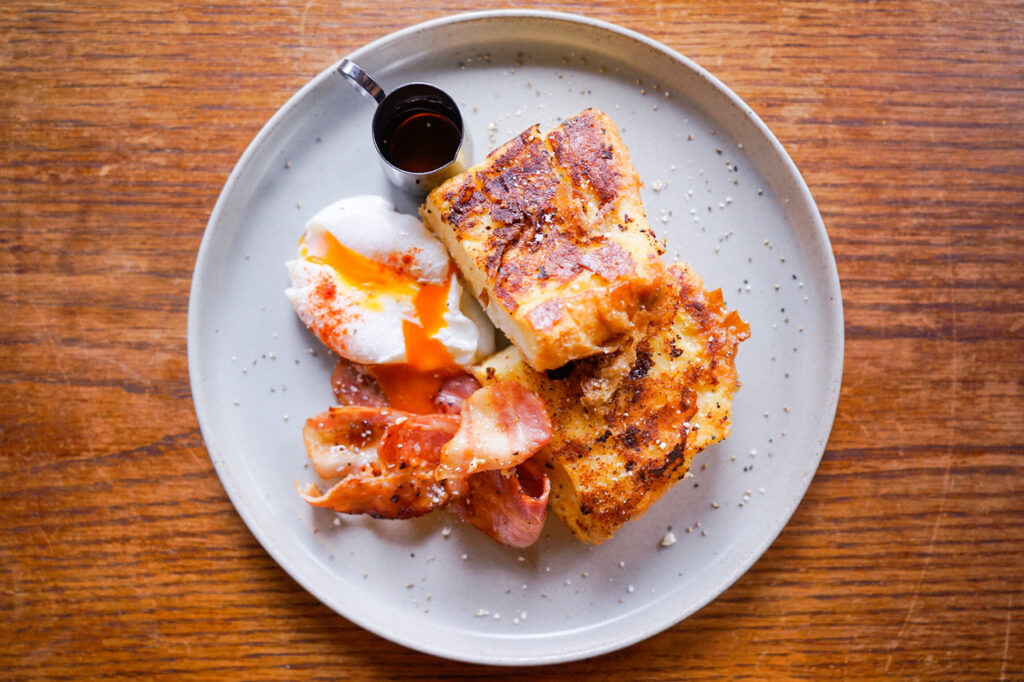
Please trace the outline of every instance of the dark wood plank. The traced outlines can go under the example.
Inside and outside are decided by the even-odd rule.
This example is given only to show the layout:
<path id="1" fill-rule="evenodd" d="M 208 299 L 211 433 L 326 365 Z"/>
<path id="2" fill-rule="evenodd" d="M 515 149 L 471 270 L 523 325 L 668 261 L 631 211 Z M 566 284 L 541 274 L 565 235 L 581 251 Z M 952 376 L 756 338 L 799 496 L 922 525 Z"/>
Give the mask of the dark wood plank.
<path id="1" fill-rule="evenodd" d="M 423 656 L 369 634 L 319 604 L 276 566 L 235 515 L 206 455 L 191 403 L 185 356 L 186 311 L 192 267 L 208 214 L 237 157 L 271 114 L 314 73 L 352 49 L 409 24 L 463 10 L 513 6 L 512 2 L 406 2 L 399 11 L 371 2 L 141 3 L 33 3 L 15 0 L 0 7 L 0 493 L 0 666 L 7 677 L 56 679 L 110 676 L 403 678 L 480 677 L 495 671 Z M 767 121 L 805 175 L 829 228 L 843 285 L 847 332 L 846 372 L 835 428 L 818 476 L 788 528 L 749 573 L 702 612 L 662 634 L 618 653 L 555 668 L 507 671 L 522 678 L 847 678 L 1022 679 L 1024 673 L 1024 190 L 1024 5 L 1010 2 L 622 3 L 599 0 L 550 7 L 610 20 L 661 40 L 715 72 Z"/>

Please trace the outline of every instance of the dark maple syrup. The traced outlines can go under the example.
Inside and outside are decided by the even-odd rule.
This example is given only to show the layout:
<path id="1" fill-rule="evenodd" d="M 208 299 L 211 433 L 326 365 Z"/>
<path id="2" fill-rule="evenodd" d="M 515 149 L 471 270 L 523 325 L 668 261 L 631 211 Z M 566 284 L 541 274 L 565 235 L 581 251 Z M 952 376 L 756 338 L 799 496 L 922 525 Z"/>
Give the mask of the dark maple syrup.
<path id="1" fill-rule="evenodd" d="M 425 173 L 440 168 L 453 160 L 458 152 L 462 137 L 459 128 L 452 120 L 441 114 L 429 111 L 417 111 L 406 115 L 398 120 L 384 137 L 384 153 L 390 163 L 403 170 L 414 173 Z"/>

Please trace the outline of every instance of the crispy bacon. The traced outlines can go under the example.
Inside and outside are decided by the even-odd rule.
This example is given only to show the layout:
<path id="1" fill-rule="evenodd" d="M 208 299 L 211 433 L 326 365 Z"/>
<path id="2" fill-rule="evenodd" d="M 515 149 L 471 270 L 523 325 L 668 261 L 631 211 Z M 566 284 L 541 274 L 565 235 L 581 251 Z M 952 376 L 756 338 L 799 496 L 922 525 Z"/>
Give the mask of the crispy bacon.
<path id="1" fill-rule="evenodd" d="M 307 421 L 303 432 L 307 450 L 317 472 L 322 478 L 345 477 L 325 493 L 313 483 L 299 490 L 301 496 L 312 506 L 329 508 L 343 513 L 368 514 L 378 518 L 403 519 L 421 515 L 446 504 L 449 496 L 445 484 L 437 480 L 435 473 L 442 445 L 449 440 L 458 428 L 458 418 L 453 416 L 422 416 L 391 409 L 349 406 L 333 408 Z"/>
<path id="2" fill-rule="evenodd" d="M 462 518 L 505 545 L 524 547 L 536 541 L 544 524 L 550 482 L 544 470 L 529 458 L 551 438 L 550 420 L 540 400 L 517 383 L 506 381 L 473 391 L 463 403 L 461 414 L 420 415 L 389 408 L 350 405 L 333 408 L 308 420 L 302 432 L 309 456 L 321 478 L 342 478 L 325 492 L 314 483 L 298 489 L 306 503 L 344 513 L 367 514 L 378 518 L 405 519 L 425 514 L 454 500 L 455 508 Z M 469 382 L 461 381 L 450 387 L 452 395 L 468 392 Z"/>
<path id="3" fill-rule="evenodd" d="M 346 406 L 332 408 L 307 420 L 303 429 L 303 438 L 308 455 L 318 475 L 325 479 L 349 475 L 374 464 L 377 459 L 376 447 L 387 427 L 408 414 L 399 411 L 370 407 Z"/>
<path id="4" fill-rule="evenodd" d="M 442 447 L 450 440 L 459 428 L 459 418 L 455 415 L 417 415 L 388 426 L 377 448 L 379 459 L 384 466 L 395 468 L 417 467 L 424 468 L 435 468 L 440 460 Z"/>
<path id="5" fill-rule="evenodd" d="M 539 537 L 545 523 L 547 504 L 551 486 L 547 474 L 534 457 L 507 471 L 488 471 L 475 474 L 468 478 L 465 493 L 453 499 L 451 505 L 463 520 L 471 524 L 498 542 L 513 547 L 525 547 L 534 543 Z"/>
<path id="6" fill-rule="evenodd" d="M 377 378 L 373 376 L 365 366 L 350 361 L 345 358 L 340 358 L 331 375 L 331 386 L 339 405 L 346 406 L 351 405 L 373 407 L 388 407 L 388 402 Z"/>
<path id="7" fill-rule="evenodd" d="M 363 473 L 347 476 L 325 493 L 315 484 L 309 483 L 304 490 L 299 487 L 299 494 L 311 505 L 350 514 L 368 514 L 376 518 L 395 519 L 406 519 L 423 515 L 446 504 L 448 500 L 448 493 L 443 482 L 436 481 L 431 470 L 410 468 L 402 470 L 390 470 L 377 475 Z"/>
<path id="8" fill-rule="evenodd" d="M 528 459 L 549 441 L 552 434 L 551 423 L 545 407 L 538 397 L 514 381 L 502 381 L 477 390 L 463 404 L 459 429 L 451 440 L 443 447 L 438 474 L 439 478 L 464 477 L 476 472 L 511 468 Z"/>
<path id="9" fill-rule="evenodd" d="M 433 404 L 436 411 L 443 414 L 459 414 L 466 399 L 481 387 L 479 383 L 471 374 L 460 374 L 444 381 L 439 392 L 433 399 Z"/>

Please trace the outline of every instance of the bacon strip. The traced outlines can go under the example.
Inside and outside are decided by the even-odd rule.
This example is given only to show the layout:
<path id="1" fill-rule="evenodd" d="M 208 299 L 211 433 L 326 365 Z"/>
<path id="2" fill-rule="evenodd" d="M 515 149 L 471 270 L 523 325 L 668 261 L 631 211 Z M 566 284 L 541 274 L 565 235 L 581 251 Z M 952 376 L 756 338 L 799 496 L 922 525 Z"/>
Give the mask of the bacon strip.
<path id="1" fill-rule="evenodd" d="M 404 519 L 422 515 L 447 504 L 449 496 L 445 483 L 438 481 L 435 474 L 442 447 L 458 429 L 458 416 L 432 415 L 423 416 L 391 409 L 348 406 L 333 408 L 307 421 L 303 431 L 308 453 L 319 475 L 324 478 L 345 477 L 326 492 L 313 483 L 298 491 L 305 501 L 313 506 L 329 508 L 342 513 L 368 514 L 377 518 Z"/>
<path id="2" fill-rule="evenodd" d="M 455 415 L 417 415 L 388 426 L 377 448 L 377 452 L 381 463 L 388 467 L 404 468 L 408 467 L 433 468 L 437 466 L 440 460 L 442 448 L 453 436 L 459 428 L 459 418 Z"/>
<path id="3" fill-rule="evenodd" d="M 512 468 L 528 459 L 549 441 L 552 433 L 550 420 L 544 405 L 538 397 L 514 381 L 502 381 L 477 390 L 463 404 L 460 426 L 454 436 L 442 449 L 438 478 L 465 477 L 477 472 Z"/>
<path id="4" fill-rule="evenodd" d="M 326 479 L 349 475 L 375 464 L 377 457 L 376 447 L 386 428 L 408 414 L 400 411 L 358 406 L 331 407 L 329 410 L 307 420 L 303 429 L 303 438 L 307 452 L 318 475 Z"/>
<path id="5" fill-rule="evenodd" d="M 544 525 L 550 482 L 544 470 L 531 458 L 551 437 L 550 419 L 539 398 L 511 380 L 476 390 L 463 402 L 461 415 L 445 414 L 419 415 L 395 409 L 352 405 L 333 408 L 306 421 L 303 432 L 308 454 L 321 478 L 342 478 L 326 492 L 313 483 L 297 490 L 308 504 L 344 513 L 368 514 L 377 518 L 404 519 L 420 516 L 452 502 L 456 511 L 465 520 L 503 544 L 522 548 L 536 541 Z M 469 382 L 461 382 L 457 390 L 465 391 Z"/>
<path id="6" fill-rule="evenodd" d="M 325 493 L 315 484 L 309 483 L 304 490 L 296 486 L 303 499 L 312 506 L 332 509 L 339 512 L 353 514 L 368 514 L 376 518 L 395 519 L 406 519 L 420 516 L 445 505 L 449 496 L 444 484 L 435 480 L 431 470 L 411 469 L 390 471 L 377 475 L 361 473 L 348 476 Z"/>
<path id="7" fill-rule="evenodd" d="M 443 383 L 439 392 L 433 399 L 433 404 L 436 411 L 443 414 L 457 414 L 461 413 L 463 402 L 481 387 L 479 383 L 471 374 L 462 374 L 446 379 Z"/>
<path id="8" fill-rule="evenodd" d="M 340 358 L 331 374 L 331 386 L 339 405 L 346 406 L 351 405 L 373 407 L 388 407 L 388 402 L 377 378 L 373 376 L 365 366 L 352 362 L 345 358 Z"/>
<path id="9" fill-rule="evenodd" d="M 452 500 L 451 505 L 461 518 L 485 533 L 498 542 L 513 547 L 526 547 L 534 543 L 540 536 L 546 519 L 546 510 L 551 487 L 549 478 L 541 465 L 533 458 L 520 464 L 511 471 L 488 471 L 475 474 L 468 479 L 467 490 L 463 495 Z"/>

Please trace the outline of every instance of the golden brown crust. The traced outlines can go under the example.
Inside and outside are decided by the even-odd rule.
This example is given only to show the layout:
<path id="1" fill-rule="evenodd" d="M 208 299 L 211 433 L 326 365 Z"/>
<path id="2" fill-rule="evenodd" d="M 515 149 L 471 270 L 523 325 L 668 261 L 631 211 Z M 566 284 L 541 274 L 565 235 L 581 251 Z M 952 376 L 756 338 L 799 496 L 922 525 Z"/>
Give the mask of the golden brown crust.
<path id="1" fill-rule="evenodd" d="M 725 438 L 729 434 L 731 401 L 738 384 L 734 362 L 737 344 L 749 335 L 749 329 L 736 313 L 726 311 L 720 292 L 708 293 L 690 267 L 677 265 L 667 269 L 662 296 L 646 325 L 616 353 L 578 360 L 555 371 L 538 372 L 528 367 L 514 347 L 486 359 L 475 372 L 482 384 L 513 378 L 540 396 L 553 418 L 555 434 L 541 453 L 552 476 L 551 508 L 583 540 L 597 544 L 609 538 L 620 525 L 643 514 L 650 505 L 688 471 L 693 456 L 707 445 Z"/>
<path id="2" fill-rule="evenodd" d="M 541 370 L 560 366 L 573 359 L 619 348 L 653 297 L 658 287 L 661 246 L 647 225 L 639 194 L 639 180 L 613 123 L 601 111 L 587 109 L 544 136 L 535 125 L 490 154 L 484 163 L 434 189 L 420 210 L 425 222 L 445 243 L 469 288 L 477 295 L 496 324 L 517 344 L 531 366 Z"/>

